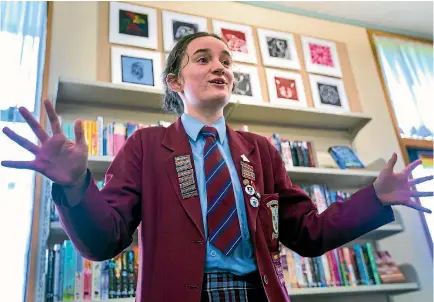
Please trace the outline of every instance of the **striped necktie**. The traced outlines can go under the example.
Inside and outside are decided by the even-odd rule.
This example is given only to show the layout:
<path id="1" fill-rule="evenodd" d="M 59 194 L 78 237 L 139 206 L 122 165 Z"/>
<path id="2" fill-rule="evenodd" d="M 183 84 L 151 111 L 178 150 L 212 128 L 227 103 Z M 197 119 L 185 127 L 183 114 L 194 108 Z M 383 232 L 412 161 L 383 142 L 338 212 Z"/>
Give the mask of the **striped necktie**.
<path id="1" fill-rule="evenodd" d="M 208 206 L 207 213 L 208 240 L 225 255 L 229 255 L 235 249 L 241 240 L 241 235 L 235 200 L 234 192 L 228 168 L 224 159 L 221 154 L 216 142 L 217 133 L 216 128 L 204 126 L 200 132 L 205 139 L 204 153 L 204 165 Z"/>

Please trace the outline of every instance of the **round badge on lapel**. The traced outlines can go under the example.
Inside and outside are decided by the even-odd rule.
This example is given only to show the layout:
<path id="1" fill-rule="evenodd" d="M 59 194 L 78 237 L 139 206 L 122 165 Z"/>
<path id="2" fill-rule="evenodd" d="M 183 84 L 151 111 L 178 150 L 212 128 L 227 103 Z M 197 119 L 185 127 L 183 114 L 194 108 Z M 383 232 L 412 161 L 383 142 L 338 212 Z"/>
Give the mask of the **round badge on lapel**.
<path id="1" fill-rule="evenodd" d="M 255 194 L 255 189 L 252 187 L 254 186 L 248 185 L 246 187 L 245 185 L 245 190 L 247 194 L 251 196 Z"/>
<path id="2" fill-rule="evenodd" d="M 255 208 L 259 206 L 259 202 L 258 198 L 257 198 L 254 196 L 253 195 L 250 199 L 250 202 L 251 206 Z"/>

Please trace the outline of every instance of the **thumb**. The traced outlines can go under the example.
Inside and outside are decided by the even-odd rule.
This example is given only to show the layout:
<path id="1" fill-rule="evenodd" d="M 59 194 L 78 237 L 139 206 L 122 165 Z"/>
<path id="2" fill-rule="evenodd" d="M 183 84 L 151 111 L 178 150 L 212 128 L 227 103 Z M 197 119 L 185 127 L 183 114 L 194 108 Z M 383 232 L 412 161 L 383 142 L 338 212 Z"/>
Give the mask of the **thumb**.
<path id="1" fill-rule="evenodd" d="M 84 133 L 82 121 L 79 119 L 77 119 L 74 124 L 75 144 L 86 144 L 85 138 L 84 137 Z"/>
<path id="2" fill-rule="evenodd" d="M 397 154 L 394 152 L 388 162 L 386 166 L 386 169 L 391 172 L 393 172 L 393 169 L 397 161 Z"/>

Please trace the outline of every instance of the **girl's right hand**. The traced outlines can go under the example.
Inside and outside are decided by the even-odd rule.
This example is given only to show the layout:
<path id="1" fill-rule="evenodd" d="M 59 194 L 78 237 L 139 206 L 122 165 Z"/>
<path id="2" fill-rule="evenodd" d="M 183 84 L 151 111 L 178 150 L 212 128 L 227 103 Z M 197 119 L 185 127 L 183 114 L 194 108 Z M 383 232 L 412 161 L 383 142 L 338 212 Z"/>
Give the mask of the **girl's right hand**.
<path id="1" fill-rule="evenodd" d="M 53 135 L 50 137 L 47 133 L 26 108 L 22 107 L 19 110 L 21 114 L 33 131 L 41 143 L 39 147 L 27 139 L 19 135 L 7 127 L 3 128 L 3 132 L 12 140 L 35 155 L 34 161 L 2 161 L 1 164 L 6 167 L 20 169 L 29 169 L 40 173 L 58 184 L 69 186 L 74 186 L 84 179 L 87 170 L 88 156 L 88 149 L 86 141 L 84 137 L 83 128 L 81 120 L 76 120 L 74 124 L 75 141 L 68 141 L 62 131 L 59 119 L 52 104 L 49 100 L 44 100 L 44 106 L 52 128 Z"/>

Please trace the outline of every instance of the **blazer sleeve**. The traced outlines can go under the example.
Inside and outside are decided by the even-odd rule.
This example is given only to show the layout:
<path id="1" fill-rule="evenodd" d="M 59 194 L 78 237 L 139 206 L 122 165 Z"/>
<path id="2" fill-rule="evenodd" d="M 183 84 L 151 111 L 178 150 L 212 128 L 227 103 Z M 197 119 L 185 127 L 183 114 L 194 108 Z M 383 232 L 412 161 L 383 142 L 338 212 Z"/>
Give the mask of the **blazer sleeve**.
<path id="1" fill-rule="evenodd" d="M 80 201 L 73 206 L 68 206 L 67 200 L 73 196 L 66 196 L 63 186 L 55 183 L 52 186 L 52 198 L 59 213 L 60 222 L 76 248 L 84 257 L 96 261 L 100 261 L 114 257 L 131 244 L 133 235 L 141 220 L 141 201 L 142 149 L 140 131 L 136 131 L 133 135 L 129 137 L 113 160 L 106 173 L 104 187 L 99 190 L 90 171 L 88 169 L 86 181 L 82 196 L 76 196 Z"/>
<path id="2" fill-rule="evenodd" d="M 362 235 L 394 220 L 394 215 L 391 206 L 384 206 L 378 198 L 372 184 L 367 186 L 352 194 L 350 198 L 342 202 L 332 203 L 326 210 L 319 214 L 313 200 L 300 188 L 292 183 L 287 173 L 280 155 L 273 146 L 269 144 L 273 167 L 275 192 L 279 194 L 279 238 L 284 245 L 303 256 L 310 257 L 319 256 L 328 251 L 334 249 L 355 239 Z"/>

